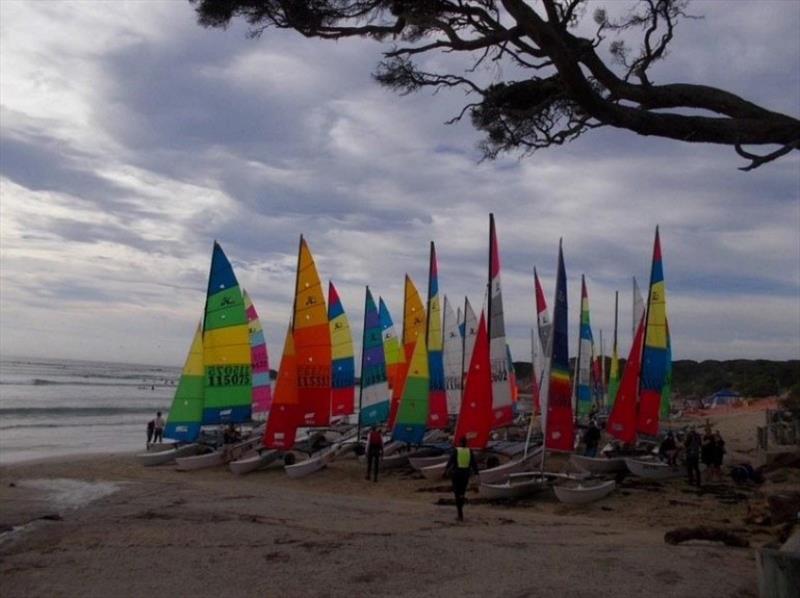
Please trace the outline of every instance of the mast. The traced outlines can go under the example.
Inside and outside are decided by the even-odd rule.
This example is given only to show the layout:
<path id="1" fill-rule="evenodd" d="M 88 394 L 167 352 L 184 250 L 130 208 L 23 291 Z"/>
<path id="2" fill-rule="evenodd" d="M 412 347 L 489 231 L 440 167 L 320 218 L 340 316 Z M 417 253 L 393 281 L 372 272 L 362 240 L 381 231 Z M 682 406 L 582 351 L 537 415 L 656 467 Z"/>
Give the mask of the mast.
<path id="1" fill-rule="evenodd" d="M 359 447 L 360 438 L 361 422 L 362 404 L 364 381 L 364 367 L 367 324 L 367 299 L 369 295 L 369 286 L 366 285 L 365 290 L 364 315 L 362 335 L 362 356 L 360 368 L 359 401 L 359 411 L 357 421 L 357 425 L 356 446 Z"/>
<path id="2" fill-rule="evenodd" d="M 492 319 L 491 306 L 491 291 L 492 269 L 492 257 L 493 241 L 495 233 L 494 213 L 490 213 L 490 234 L 489 239 L 488 262 L 487 293 L 487 337 L 491 344 L 491 323 Z"/>
<path id="3" fill-rule="evenodd" d="M 301 233 L 299 243 L 295 285 L 291 323 L 292 334 L 294 334 L 295 322 L 295 316 L 297 308 L 297 289 L 299 284 L 300 264 L 302 248 L 304 241 L 303 235 Z"/>
<path id="4" fill-rule="evenodd" d="M 605 406 L 605 362 L 604 347 L 602 329 L 600 329 L 599 332 L 600 354 L 600 398 L 599 403 Z"/>

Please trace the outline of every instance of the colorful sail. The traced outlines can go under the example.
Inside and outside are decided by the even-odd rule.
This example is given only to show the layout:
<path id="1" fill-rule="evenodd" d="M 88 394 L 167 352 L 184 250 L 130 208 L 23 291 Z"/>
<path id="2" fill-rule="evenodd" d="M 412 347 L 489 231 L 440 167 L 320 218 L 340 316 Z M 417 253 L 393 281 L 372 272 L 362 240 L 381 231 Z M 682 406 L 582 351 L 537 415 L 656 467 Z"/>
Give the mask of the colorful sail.
<path id="1" fill-rule="evenodd" d="M 331 402 L 331 337 L 325 300 L 320 280 L 313 257 L 305 240 L 301 235 L 299 248 L 293 324 L 293 332 L 297 362 L 298 396 L 302 411 L 303 423 L 308 426 L 326 426 L 330 424 Z"/>
<path id="2" fill-rule="evenodd" d="M 544 367 L 544 358 L 545 350 L 547 346 L 552 327 L 542 286 L 536 268 L 534 268 L 534 277 L 537 315 L 537 323 L 539 343 L 538 348 L 540 348 L 539 354 L 541 357 L 534 365 L 534 370 L 536 373 L 537 380 L 541 381 Z"/>
<path id="3" fill-rule="evenodd" d="M 672 360 L 671 341 L 668 321 L 665 320 L 666 331 L 667 335 L 667 350 L 666 373 L 661 396 L 660 414 L 661 420 L 668 418 L 670 414 L 671 404 L 672 370 Z"/>
<path id="4" fill-rule="evenodd" d="M 273 401 L 263 438 L 263 445 L 268 448 L 290 450 L 294 445 L 297 429 L 304 419 L 298 395 L 297 359 L 291 324 L 287 330 L 274 393 Z"/>
<path id="5" fill-rule="evenodd" d="M 566 274 L 562 247 L 560 241 L 551 338 L 548 342 L 548 350 L 542 394 L 542 423 L 545 440 L 545 448 L 558 451 L 569 451 L 573 449 L 574 438 L 573 415 L 571 400 L 572 393 L 568 345 L 568 314 Z"/>
<path id="6" fill-rule="evenodd" d="M 615 307 L 614 330 L 613 344 L 611 360 L 608 381 L 608 404 L 610 408 L 614 406 L 620 382 L 618 348 L 618 301 L 619 293 L 615 291 Z"/>
<path id="7" fill-rule="evenodd" d="M 454 438 L 459 444 L 462 438 L 466 438 L 470 448 L 479 449 L 485 448 L 489 439 L 493 420 L 491 394 L 491 366 L 489 358 L 489 344 L 484 315 L 482 312 L 477 329 L 477 334 L 465 381 L 464 395 L 457 422 Z"/>
<path id="8" fill-rule="evenodd" d="M 461 403 L 462 385 L 464 362 L 463 352 L 464 346 L 461 328 L 457 316 L 445 294 L 444 299 L 444 319 L 443 323 L 444 337 L 443 355 L 445 379 L 445 387 L 447 398 L 447 415 L 458 415 Z"/>
<path id="9" fill-rule="evenodd" d="M 509 376 L 509 383 L 511 388 L 512 404 L 512 408 L 516 414 L 516 408 L 515 406 L 519 398 L 519 392 L 512 354 L 511 355 L 510 345 L 506 344 L 507 365 Z"/>
<path id="10" fill-rule="evenodd" d="M 416 342 L 419 336 L 425 336 L 426 328 L 426 312 L 419 294 L 416 287 L 410 277 L 406 273 L 404 288 L 404 297 L 403 344 L 405 361 L 410 361 L 416 345 Z"/>
<path id="11" fill-rule="evenodd" d="M 387 368 L 387 376 L 391 393 L 390 413 L 388 423 L 390 429 L 393 427 L 402 392 L 406 369 L 406 361 L 404 351 L 394 329 L 393 321 L 387 307 L 381 297 L 379 301 L 379 313 L 381 321 L 383 345 Z"/>
<path id="12" fill-rule="evenodd" d="M 231 265 L 219 244 L 215 242 L 213 250 L 209 279 L 203 329 L 204 394 L 203 425 L 249 421 L 251 417 L 252 394 L 251 351 L 247 318 L 241 291 Z"/>
<path id="13" fill-rule="evenodd" d="M 204 401 L 204 384 L 202 330 L 199 323 L 195 334 L 180 377 L 169 413 L 164 431 L 164 437 L 178 441 L 187 442 L 192 442 L 196 440 L 200 433 Z"/>
<path id="14" fill-rule="evenodd" d="M 424 437 L 428 416 L 429 376 L 427 351 L 425 341 L 425 336 L 421 334 L 417 338 L 416 344 L 410 360 L 407 374 L 404 383 L 402 396 L 393 430 L 392 439 L 412 444 L 420 444 Z"/>
<path id="15" fill-rule="evenodd" d="M 338 294 L 333 283 L 329 281 L 328 308 L 328 316 L 331 339 L 331 354 L 332 358 L 331 375 L 331 416 L 344 416 L 354 413 L 355 391 L 355 371 L 353 342 L 349 322 Z"/>
<path id="16" fill-rule="evenodd" d="M 644 335 L 644 317 L 640 322 L 635 335 L 622 376 L 614 405 L 608 420 L 606 429 L 612 435 L 624 443 L 631 444 L 636 440 L 637 406 L 639 394 L 639 380 L 641 368 L 642 343 Z"/>
<path id="17" fill-rule="evenodd" d="M 490 359 L 492 367 L 492 397 L 493 427 L 500 427 L 509 425 L 513 420 L 511 380 L 509 374 L 508 366 L 500 273 L 501 266 L 493 213 L 490 215 L 489 270 L 489 300 L 488 331 L 490 346 Z"/>
<path id="18" fill-rule="evenodd" d="M 438 270 L 434 243 L 430 243 L 430 251 L 426 338 L 428 350 L 430 385 L 428 423 L 428 429 L 443 429 L 448 425 L 447 409 L 447 395 L 445 389 L 445 376 L 443 358 L 443 351 L 442 316 L 438 286 Z"/>
<path id="19" fill-rule="evenodd" d="M 268 353 L 263 331 L 257 312 L 247 292 L 243 289 L 242 295 L 247 316 L 251 351 L 252 383 L 252 419 L 264 420 L 271 407 L 272 399 L 272 394 Z"/>
<path id="20" fill-rule="evenodd" d="M 368 286 L 366 287 L 365 310 L 362 345 L 361 382 L 359 401 L 359 425 L 364 426 L 378 425 L 385 422 L 389 419 L 390 403 L 390 394 L 388 382 L 383 340 L 383 332 L 380 315 Z M 399 352 L 399 343 L 396 348 Z"/>
<path id="21" fill-rule="evenodd" d="M 593 351 L 593 339 L 590 321 L 588 294 L 584 277 L 582 274 L 581 283 L 581 298 L 580 327 L 576 387 L 576 410 L 578 417 L 586 417 L 591 410 L 593 396 L 592 373 Z"/>
<path id="22" fill-rule="evenodd" d="M 663 268 L 658 226 L 656 227 L 645 330 L 642 364 L 639 412 L 637 431 L 655 437 L 658 433 L 659 415 L 662 392 L 667 376 L 669 353 L 666 312 L 666 293 L 663 272 Z"/>

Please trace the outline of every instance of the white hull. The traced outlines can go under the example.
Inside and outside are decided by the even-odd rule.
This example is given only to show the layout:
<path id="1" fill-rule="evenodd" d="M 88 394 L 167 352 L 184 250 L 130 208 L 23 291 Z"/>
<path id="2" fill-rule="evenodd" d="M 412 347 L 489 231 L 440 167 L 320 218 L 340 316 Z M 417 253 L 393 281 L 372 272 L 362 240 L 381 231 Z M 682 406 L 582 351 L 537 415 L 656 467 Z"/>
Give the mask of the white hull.
<path id="1" fill-rule="evenodd" d="M 178 442 L 160 442 L 158 443 L 152 443 L 148 445 L 146 450 L 149 452 L 157 452 L 167 450 L 174 449 L 178 447 Z"/>
<path id="2" fill-rule="evenodd" d="M 207 454 L 176 459 L 176 469 L 179 471 L 189 471 L 219 466 L 231 461 L 239 458 L 261 444 L 262 440 L 260 435 L 235 445 L 228 445 Z"/>
<path id="3" fill-rule="evenodd" d="M 479 489 L 480 497 L 492 500 L 499 499 L 515 499 L 536 494 L 552 485 L 555 480 L 570 478 L 565 474 L 553 474 L 545 472 L 543 476 L 540 472 L 526 472 L 509 475 L 502 483 L 481 483 Z"/>
<path id="4" fill-rule="evenodd" d="M 533 450 L 525 457 L 518 458 L 493 468 L 480 471 L 479 478 L 481 484 L 492 484 L 502 482 L 511 474 L 523 472 L 533 468 L 535 463 L 537 463 L 541 458 L 542 447 L 540 446 Z"/>
<path id="5" fill-rule="evenodd" d="M 625 458 L 625 462 L 628 469 L 634 475 L 645 478 L 654 479 L 668 479 L 682 476 L 681 468 L 673 467 L 665 463 L 654 461 L 648 461 L 629 458 Z"/>
<path id="6" fill-rule="evenodd" d="M 443 479 L 449 459 L 436 464 L 425 467 L 419 470 L 425 478 L 431 480 Z"/>
<path id="7" fill-rule="evenodd" d="M 449 459 L 449 455 L 445 453 L 445 454 L 426 457 L 417 457 L 409 458 L 409 465 L 416 470 L 420 470 L 426 467 L 441 464 L 442 462 L 446 463 Z"/>
<path id="8" fill-rule="evenodd" d="M 280 453 L 276 450 L 267 450 L 247 456 L 229 463 L 229 468 L 231 472 L 237 475 L 243 475 L 260 469 L 266 467 L 280 458 Z"/>
<path id="9" fill-rule="evenodd" d="M 287 475 L 291 478 L 301 478 L 316 472 L 326 467 L 326 462 L 321 455 L 311 457 L 304 461 L 290 465 L 285 466 L 284 469 Z"/>
<path id="10" fill-rule="evenodd" d="M 570 457 L 570 462 L 576 467 L 584 471 L 597 474 L 621 472 L 626 470 L 625 458 L 619 457 L 608 458 L 604 457 L 595 458 L 573 454 Z"/>
<path id="11" fill-rule="evenodd" d="M 592 502 L 603 498 L 612 492 L 615 487 L 615 482 L 612 480 L 593 485 L 585 486 L 579 484 L 577 487 L 563 486 L 554 486 L 554 491 L 559 501 L 568 504 L 583 504 Z"/>
<path id="12" fill-rule="evenodd" d="M 141 453 L 136 455 L 137 460 L 144 466 L 154 466 L 168 463 L 179 457 L 184 457 L 198 453 L 202 447 L 198 444 L 188 444 L 175 448 L 152 452 Z"/>

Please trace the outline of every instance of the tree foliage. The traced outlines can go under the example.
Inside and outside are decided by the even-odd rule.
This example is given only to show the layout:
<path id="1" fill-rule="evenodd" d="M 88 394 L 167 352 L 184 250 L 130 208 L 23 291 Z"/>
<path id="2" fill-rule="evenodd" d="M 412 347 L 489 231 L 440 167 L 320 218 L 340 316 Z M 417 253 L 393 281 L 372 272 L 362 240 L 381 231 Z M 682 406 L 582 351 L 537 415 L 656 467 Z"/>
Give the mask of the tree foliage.
<path id="1" fill-rule="evenodd" d="M 207 27 L 227 27 L 233 19 L 244 18 L 256 38 L 270 28 L 293 29 L 307 37 L 336 40 L 351 37 L 367 37 L 390 44 L 374 75 L 385 86 L 406 94 L 424 88 L 464 88 L 473 98 L 453 120 L 469 115 L 474 127 L 486 134 L 480 148 L 489 159 L 508 151 L 529 152 L 570 141 L 592 129 L 607 126 L 626 129 L 644 136 L 655 136 L 695 143 L 728 144 L 750 162 L 741 170 L 750 170 L 800 148 L 800 120 L 748 102 L 735 94 L 711 86 L 685 83 L 655 84 L 650 75 L 652 66 L 666 57 L 680 19 L 690 18 L 686 0 L 637 0 L 622 19 L 612 19 L 602 7 L 592 12 L 592 35 L 577 35 L 579 24 L 586 31 L 588 0 L 190 0 L 196 7 L 200 24 Z M 467 67 L 461 72 L 425 71 L 416 60 L 436 52 L 466 54 Z M 515 77 L 482 85 L 476 75 L 479 66 L 493 62 Z M 757 154 L 744 148 L 751 145 L 780 147 Z M 635 50 L 625 39 L 638 32 L 641 45 Z M 599 52 L 606 40 L 609 54 L 604 61 Z"/>

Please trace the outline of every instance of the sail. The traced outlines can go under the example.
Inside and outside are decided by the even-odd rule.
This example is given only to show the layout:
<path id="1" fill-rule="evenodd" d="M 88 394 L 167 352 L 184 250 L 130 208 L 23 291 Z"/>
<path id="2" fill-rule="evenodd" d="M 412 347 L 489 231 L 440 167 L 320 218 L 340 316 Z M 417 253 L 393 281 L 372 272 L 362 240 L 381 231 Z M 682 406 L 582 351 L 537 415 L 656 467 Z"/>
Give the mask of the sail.
<path id="1" fill-rule="evenodd" d="M 201 427 L 204 399 L 204 384 L 202 330 L 199 324 L 193 338 L 170 409 L 164 431 L 165 438 L 186 442 L 193 442 L 198 438 Z"/>
<path id="2" fill-rule="evenodd" d="M 418 335 L 416 343 L 410 361 L 403 388 L 402 398 L 400 402 L 392 436 L 393 440 L 406 442 L 410 444 L 420 444 L 424 436 L 428 416 L 429 377 L 427 352 L 424 335 Z"/>
<path id="3" fill-rule="evenodd" d="M 332 358 L 331 377 L 331 416 L 337 416 L 348 415 L 354 413 L 355 388 L 354 351 L 349 322 L 336 289 L 332 282 L 329 282 L 328 307 L 328 316 L 331 339 L 331 354 Z"/>
<path id="4" fill-rule="evenodd" d="M 610 408 L 614 405 L 618 390 L 620 381 L 618 349 L 618 303 L 619 293 L 615 291 L 615 308 L 614 329 L 613 346 L 608 381 L 608 404 Z"/>
<path id="5" fill-rule="evenodd" d="M 305 240 L 301 235 L 299 248 L 293 324 L 293 332 L 297 362 L 297 390 L 305 426 L 327 426 L 330 422 L 331 400 L 331 338 L 325 300 L 320 280 L 313 257 Z"/>
<path id="6" fill-rule="evenodd" d="M 381 297 L 379 301 L 379 313 L 381 321 L 382 337 L 387 369 L 387 377 L 391 393 L 390 412 L 388 422 L 390 430 L 393 426 L 402 393 L 403 382 L 406 369 L 406 361 L 403 349 L 395 333 L 393 321 L 387 307 Z"/>
<path id="7" fill-rule="evenodd" d="M 460 443 L 461 438 L 466 438 L 470 448 L 479 449 L 485 448 L 488 442 L 492 426 L 491 377 L 491 365 L 489 359 L 489 347 L 484 315 L 481 312 L 474 349 L 468 368 L 465 383 L 463 402 L 458 418 L 454 438 L 456 443 Z"/>
<path id="8" fill-rule="evenodd" d="M 532 365 L 531 378 L 532 413 L 536 414 L 541 412 L 539 392 L 540 388 L 541 372 L 537 375 L 537 362 L 542 362 L 543 355 L 542 354 L 543 349 L 540 344 L 540 339 L 537 330 L 530 328 L 531 340 L 531 361 Z"/>
<path id="9" fill-rule="evenodd" d="M 512 401 L 512 390 L 508 367 L 502 295 L 500 276 L 501 266 L 493 213 L 490 215 L 489 272 L 489 302 L 488 331 L 490 347 L 490 358 L 492 369 L 492 393 L 493 427 L 502 427 L 510 424 L 513 420 Z"/>
<path id="10" fill-rule="evenodd" d="M 638 326 L 622 376 L 614 405 L 608 420 L 606 429 L 614 437 L 627 444 L 635 443 L 636 437 L 637 407 L 641 361 L 644 321 L 644 317 Z"/>
<path id="11" fill-rule="evenodd" d="M 252 383 L 252 413 L 253 419 L 264 420 L 271 407 L 272 397 L 269 362 L 267 348 L 262 327 L 256 310 L 251 299 L 244 288 L 242 294 L 247 317 L 251 351 Z"/>
<path id="12" fill-rule="evenodd" d="M 546 362 L 544 383 L 541 395 L 543 400 L 542 411 L 542 423 L 545 440 L 545 448 L 560 451 L 569 451 L 573 449 L 574 437 L 573 416 L 571 400 L 572 393 L 568 345 L 568 312 L 566 275 L 562 248 L 560 242 L 553 316 L 553 326 L 546 353 L 549 358 Z"/>
<path id="13" fill-rule="evenodd" d="M 445 376 L 443 358 L 443 349 L 442 316 L 438 286 L 438 270 L 434 242 L 430 243 L 430 254 L 426 340 L 428 349 L 430 383 L 428 425 L 429 429 L 443 429 L 448 425 L 447 409 L 447 395 L 445 389 Z"/>
<path id="14" fill-rule="evenodd" d="M 638 325 L 645 313 L 645 307 L 644 300 L 635 277 L 633 277 L 633 312 L 632 317 L 632 338 L 634 337 L 637 329 L 638 329 Z"/>
<path id="15" fill-rule="evenodd" d="M 447 397 L 447 414 L 452 415 L 457 415 L 461 406 L 462 384 L 462 371 L 464 366 L 463 357 L 464 346 L 462 334 L 457 317 L 445 294 L 444 299 L 444 321 L 443 325 L 444 337 L 443 355 L 446 393 Z"/>
<path id="16" fill-rule="evenodd" d="M 666 373 L 661 396 L 660 413 L 661 420 L 669 417 L 671 406 L 672 369 L 672 362 L 671 341 L 668 321 L 665 320 L 666 331 L 667 335 L 667 350 Z"/>
<path id="17" fill-rule="evenodd" d="M 639 414 L 637 430 L 641 433 L 653 436 L 658 434 L 659 415 L 662 393 L 667 375 L 667 362 L 669 353 L 666 314 L 666 298 L 661 251 L 658 227 L 656 227 L 650 283 L 642 361 Z"/>
<path id="18" fill-rule="evenodd" d="M 588 294 L 584 277 L 582 274 L 581 283 L 581 300 L 579 346 L 578 355 L 576 391 L 576 409 L 578 417 L 586 417 L 591 410 L 593 394 L 592 381 L 593 339 L 590 321 Z"/>
<path id="19" fill-rule="evenodd" d="M 509 383 L 511 388 L 512 404 L 512 408 L 516 414 L 516 408 L 514 406 L 517 402 L 519 398 L 519 391 L 517 381 L 516 373 L 510 348 L 510 345 L 506 345 L 507 364 L 509 375 Z"/>
<path id="20" fill-rule="evenodd" d="M 366 290 L 362 350 L 361 376 L 360 381 L 361 385 L 359 407 L 359 424 L 364 427 L 383 423 L 388 420 L 390 408 L 390 397 L 380 315 L 368 286 Z"/>
<path id="21" fill-rule="evenodd" d="M 404 303 L 403 336 L 402 340 L 403 344 L 405 361 L 410 361 L 419 336 L 425 336 L 426 320 L 426 312 L 419 294 L 416 287 L 410 277 L 406 274 L 404 289 Z"/>
<path id="22" fill-rule="evenodd" d="M 535 295 L 536 299 L 537 319 L 537 323 L 539 343 L 538 345 L 540 358 L 533 365 L 537 380 L 541 381 L 544 367 L 544 349 L 547 345 L 547 342 L 552 329 L 552 325 L 547 308 L 546 300 L 536 268 L 534 269 Z"/>
<path id="23" fill-rule="evenodd" d="M 244 422 L 251 420 L 252 389 L 251 370 L 251 352 L 248 325 L 241 291 L 231 265 L 219 244 L 214 242 L 203 329 L 204 394 L 203 425 Z"/>
<path id="24" fill-rule="evenodd" d="M 268 448 L 290 450 L 294 445 L 297 427 L 302 423 L 303 415 L 300 405 L 298 394 L 297 360 L 291 324 L 287 330 L 274 393 L 273 401 L 263 438 L 263 445 Z"/>
<path id="25" fill-rule="evenodd" d="M 464 368 L 463 372 L 465 375 L 470 364 L 478 329 L 478 321 L 469 301 L 466 297 L 465 302 L 464 329 L 462 333 L 464 340 Z"/>

